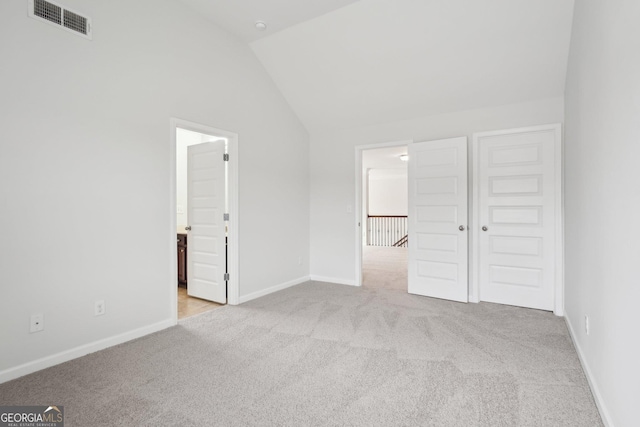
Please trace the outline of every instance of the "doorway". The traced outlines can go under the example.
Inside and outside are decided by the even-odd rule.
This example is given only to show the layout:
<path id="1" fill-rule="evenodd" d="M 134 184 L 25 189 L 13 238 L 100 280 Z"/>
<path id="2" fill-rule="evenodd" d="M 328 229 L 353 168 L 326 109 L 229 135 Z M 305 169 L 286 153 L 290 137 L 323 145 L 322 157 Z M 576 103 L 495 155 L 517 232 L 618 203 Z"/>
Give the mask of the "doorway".
<path id="1" fill-rule="evenodd" d="M 170 270 L 171 300 L 171 310 L 174 321 L 187 316 L 204 312 L 226 303 L 238 304 L 237 240 L 237 135 L 230 132 L 178 119 L 171 119 L 171 149 L 172 157 L 171 192 L 171 252 L 173 260 Z"/>
<path id="2" fill-rule="evenodd" d="M 472 161 L 473 169 L 470 173 L 467 137 L 411 143 L 403 142 L 356 147 L 356 204 L 357 208 L 356 261 L 356 285 L 363 286 L 365 260 L 363 248 L 367 239 L 368 205 L 366 183 L 370 182 L 367 169 L 362 166 L 367 150 L 408 145 L 409 164 L 408 251 L 408 289 L 410 293 L 460 302 L 491 302 L 552 311 L 558 315 L 563 315 L 562 184 L 562 145 L 560 124 L 478 133 L 474 134 Z M 469 187 L 473 188 L 472 199 Z"/>
<path id="3" fill-rule="evenodd" d="M 356 168 L 357 172 L 356 207 L 358 220 L 356 242 L 356 285 L 374 289 L 387 289 L 407 291 L 407 199 L 408 192 L 407 181 L 407 146 L 411 141 L 396 142 L 356 147 Z"/>

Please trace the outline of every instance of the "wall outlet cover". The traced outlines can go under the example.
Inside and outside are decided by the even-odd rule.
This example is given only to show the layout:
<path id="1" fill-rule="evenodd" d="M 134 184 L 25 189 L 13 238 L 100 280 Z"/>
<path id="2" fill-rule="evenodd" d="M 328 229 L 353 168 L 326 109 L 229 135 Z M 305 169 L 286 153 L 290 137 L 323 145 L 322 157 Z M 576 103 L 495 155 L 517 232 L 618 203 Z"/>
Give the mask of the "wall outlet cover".
<path id="1" fill-rule="evenodd" d="M 33 314 L 30 319 L 30 333 L 38 332 L 44 330 L 44 315 L 42 314 Z"/>
<path id="2" fill-rule="evenodd" d="M 94 315 L 97 316 L 104 315 L 106 311 L 105 301 L 103 300 L 99 300 L 95 302 L 94 311 Z"/>

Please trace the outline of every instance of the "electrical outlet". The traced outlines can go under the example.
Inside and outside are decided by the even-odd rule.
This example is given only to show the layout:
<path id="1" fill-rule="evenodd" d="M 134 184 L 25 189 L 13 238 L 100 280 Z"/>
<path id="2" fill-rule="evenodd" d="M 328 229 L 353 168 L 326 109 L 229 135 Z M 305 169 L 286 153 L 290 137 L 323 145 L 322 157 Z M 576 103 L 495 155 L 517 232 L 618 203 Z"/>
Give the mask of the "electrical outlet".
<path id="1" fill-rule="evenodd" d="M 97 316 L 104 315 L 106 311 L 105 302 L 104 300 L 99 300 L 95 302 L 94 311 L 94 315 Z"/>
<path id="2" fill-rule="evenodd" d="M 586 335 L 589 335 L 590 331 L 589 316 L 587 315 L 585 315 L 585 321 L 584 326 L 585 324 L 585 329 Z"/>
<path id="3" fill-rule="evenodd" d="M 303 261 L 302 257 L 298 257 L 298 265 L 302 265 Z"/>
<path id="4" fill-rule="evenodd" d="M 33 314 L 32 316 L 31 314 L 30 325 L 30 333 L 38 332 L 44 330 L 44 318 L 43 314 Z"/>

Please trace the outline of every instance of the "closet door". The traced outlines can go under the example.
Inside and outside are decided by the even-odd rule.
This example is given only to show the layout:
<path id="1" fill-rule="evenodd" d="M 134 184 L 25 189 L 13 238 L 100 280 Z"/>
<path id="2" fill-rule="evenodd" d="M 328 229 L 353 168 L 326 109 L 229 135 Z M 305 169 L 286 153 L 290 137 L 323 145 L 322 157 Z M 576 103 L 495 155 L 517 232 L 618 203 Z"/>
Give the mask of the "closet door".
<path id="1" fill-rule="evenodd" d="M 416 143 L 408 145 L 409 161 L 408 268 L 408 293 L 464 302 L 468 302 L 468 233 L 467 229 L 468 209 L 467 174 L 467 137 Z"/>
<path id="2" fill-rule="evenodd" d="M 474 184 L 474 241 L 478 243 L 475 248 L 479 299 L 485 301 L 553 311 L 556 298 L 556 277 L 560 224 L 560 124 L 531 128 L 474 134 L 475 163 L 476 169 Z"/>

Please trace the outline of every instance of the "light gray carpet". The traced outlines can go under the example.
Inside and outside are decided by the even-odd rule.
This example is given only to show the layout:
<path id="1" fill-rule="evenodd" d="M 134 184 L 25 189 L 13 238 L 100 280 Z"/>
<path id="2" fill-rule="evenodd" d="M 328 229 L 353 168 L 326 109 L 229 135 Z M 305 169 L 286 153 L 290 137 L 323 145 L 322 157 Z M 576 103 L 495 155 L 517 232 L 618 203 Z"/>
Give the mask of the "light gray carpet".
<path id="1" fill-rule="evenodd" d="M 236 307 L 226 306 L 182 321 L 179 326 L 0 385 L 0 404 L 64 404 L 67 426 L 518 426 L 598 426 L 602 425 L 563 320 L 550 313 L 493 304 L 463 304 L 409 295 L 396 290 L 360 288 L 309 282 Z"/>
<path id="2" fill-rule="evenodd" d="M 408 266 L 408 249 L 400 247 L 386 247 L 364 246 L 362 256 L 362 283 L 364 287 L 371 288 L 393 289 L 407 291 L 408 287 L 408 278 L 407 274 Z"/>

